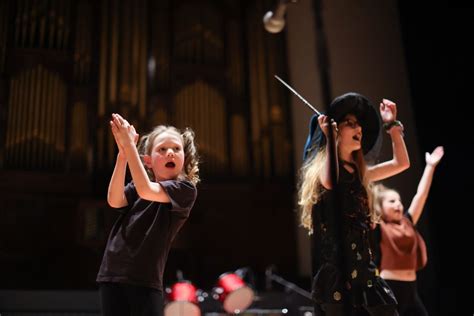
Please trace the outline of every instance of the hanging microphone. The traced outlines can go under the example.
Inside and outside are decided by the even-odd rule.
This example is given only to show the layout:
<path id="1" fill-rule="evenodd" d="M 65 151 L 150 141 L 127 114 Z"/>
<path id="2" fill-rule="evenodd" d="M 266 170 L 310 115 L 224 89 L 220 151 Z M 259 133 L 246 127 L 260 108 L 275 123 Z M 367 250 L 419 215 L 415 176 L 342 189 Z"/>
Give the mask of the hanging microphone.
<path id="1" fill-rule="evenodd" d="M 269 11 L 264 15 L 263 20 L 264 27 L 268 32 L 272 33 L 276 33 L 281 32 L 285 25 L 285 20 L 284 18 L 288 2 L 296 3 L 298 0 L 279 0 L 278 4 L 274 12 Z"/>

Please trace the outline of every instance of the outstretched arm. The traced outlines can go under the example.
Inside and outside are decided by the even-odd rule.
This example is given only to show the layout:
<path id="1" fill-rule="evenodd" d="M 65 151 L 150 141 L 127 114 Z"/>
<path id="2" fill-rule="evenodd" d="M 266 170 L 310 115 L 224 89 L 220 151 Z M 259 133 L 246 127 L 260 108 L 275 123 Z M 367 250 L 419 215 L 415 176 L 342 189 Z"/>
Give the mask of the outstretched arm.
<path id="1" fill-rule="evenodd" d="M 417 192 L 412 201 L 408 210 L 408 212 L 411 216 L 414 224 L 416 224 L 420 217 L 422 213 L 431 185 L 434 172 L 437 165 L 443 156 L 444 154 L 444 150 L 442 146 L 438 146 L 431 154 L 427 153 L 425 155 L 426 165 L 422 176 L 417 189 Z"/>
<path id="2" fill-rule="evenodd" d="M 371 182 L 381 180 L 397 174 L 409 168 L 410 162 L 403 136 L 403 126 L 395 125 L 389 129 L 388 134 L 389 132 L 392 142 L 392 147 L 393 157 L 392 159 L 367 168 L 366 176 L 368 181 Z M 380 113 L 384 123 L 388 123 L 396 121 L 397 109 L 395 103 L 384 98 L 380 104 Z"/>
<path id="3" fill-rule="evenodd" d="M 159 183 L 150 181 L 140 158 L 136 145 L 136 140 L 138 136 L 133 126 L 130 124 L 118 114 L 113 114 L 112 121 L 117 131 L 117 136 L 124 149 L 127 158 L 128 164 L 138 195 L 143 199 L 151 201 L 156 201 L 165 203 L 170 202 L 169 197 Z"/>

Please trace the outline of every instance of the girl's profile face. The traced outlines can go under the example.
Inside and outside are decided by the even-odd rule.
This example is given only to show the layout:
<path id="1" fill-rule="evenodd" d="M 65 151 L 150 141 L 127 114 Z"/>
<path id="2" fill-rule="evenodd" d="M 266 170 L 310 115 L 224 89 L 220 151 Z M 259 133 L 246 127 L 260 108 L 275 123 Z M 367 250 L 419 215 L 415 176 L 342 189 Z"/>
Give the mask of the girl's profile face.
<path id="1" fill-rule="evenodd" d="M 338 138 L 339 146 L 346 148 L 349 151 L 355 151 L 361 149 L 362 139 L 362 129 L 355 115 L 349 114 L 344 117 L 344 119 L 339 122 L 338 127 L 339 132 L 338 133 Z"/>
<path id="2" fill-rule="evenodd" d="M 150 155 L 145 155 L 144 159 L 146 166 L 152 170 L 157 181 L 175 179 L 182 173 L 185 157 L 184 155 L 183 142 L 181 135 L 171 131 L 165 131 L 155 138 L 152 150 Z"/>
<path id="3" fill-rule="evenodd" d="M 388 222 L 399 221 L 403 218 L 403 205 L 401 201 L 400 195 L 395 191 L 391 190 L 388 190 L 382 194 L 384 194 L 382 202 L 382 215 L 384 220 Z"/>

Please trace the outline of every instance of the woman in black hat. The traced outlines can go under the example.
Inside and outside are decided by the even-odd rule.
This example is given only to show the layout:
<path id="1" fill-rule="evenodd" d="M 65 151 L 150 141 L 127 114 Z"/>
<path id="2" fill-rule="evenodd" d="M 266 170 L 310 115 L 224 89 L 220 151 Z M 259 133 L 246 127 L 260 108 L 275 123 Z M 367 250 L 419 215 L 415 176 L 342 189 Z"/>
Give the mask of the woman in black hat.
<path id="1" fill-rule="evenodd" d="M 369 240 L 369 232 L 378 220 L 375 213 L 370 209 L 367 191 L 368 184 L 397 174 L 408 168 L 410 163 L 403 138 L 403 126 L 396 118 L 396 104 L 385 99 L 380 104 L 380 115 L 384 123 L 384 128 L 391 136 L 393 152 L 393 159 L 371 166 L 367 165 L 364 156 L 368 156 L 379 138 L 380 124 L 377 112 L 366 97 L 356 93 L 348 93 L 336 98 L 331 104 L 326 115 L 320 115 L 312 119 L 311 128 L 304 154 L 305 162 L 300 173 L 299 204 L 302 211 L 301 220 L 304 227 L 308 229 L 311 235 L 313 279 L 312 290 L 316 315 L 396 315 L 396 301 L 390 288 L 379 276 L 373 261 Z M 327 138 L 335 141 L 327 146 Z M 334 137 L 328 133 L 331 129 Z M 327 147 L 336 149 L 327 151 Z"/>

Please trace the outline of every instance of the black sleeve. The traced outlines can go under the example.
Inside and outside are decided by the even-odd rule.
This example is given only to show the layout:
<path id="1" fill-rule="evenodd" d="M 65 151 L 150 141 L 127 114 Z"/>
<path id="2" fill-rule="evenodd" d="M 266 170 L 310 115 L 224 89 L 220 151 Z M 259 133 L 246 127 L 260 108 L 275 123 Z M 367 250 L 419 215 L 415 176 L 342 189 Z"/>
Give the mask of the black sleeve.
<path id="1" fill-rule="evenodd" d="M 131 182 L 127 184 L 124 190 L 124 193 L 128 203 L 128 207 L 132 207 L 136 200 L 138 200 L 138 194 L 136 190 L 136 188 L 132 180 Z"/>
<path id="2" fill-rule="evenodd" d="M 197 196 L 197 189 L 190 181 L 170 180 L 166 181 L 160 181 L 159 183 L 165 191 L 169 197 L 172 206 L 171 211 L 179 213 L 182 217 L 188 217 L 191 210 L 193 206 Z"/>
<path id="3" fill-rule="evenodd" d="M 138 195 L 134 184 L 133 181 L 132 181 L 125 186 L 124 190 L 124 194 L 126 198 L 128 204 L 126 206 L 118 208 L 112 208 L 122 214 L 123 214 L 127 212 L 134 204 L 137 199 L 138 199 Z"/>
<path id="4" fill-rule="evenodd" d="M 370 245 L 372 249 L 373 255 L 373 259 L 376 266 L 380 269 L 381 259 L 381 251 L 380 247 L 381 237 L 381 231 L 380 224 L 377 224 L 375 229 L 370 231 L 369 238 Z"/>

